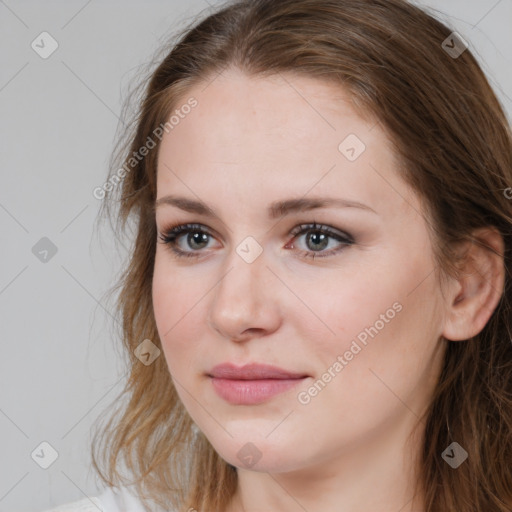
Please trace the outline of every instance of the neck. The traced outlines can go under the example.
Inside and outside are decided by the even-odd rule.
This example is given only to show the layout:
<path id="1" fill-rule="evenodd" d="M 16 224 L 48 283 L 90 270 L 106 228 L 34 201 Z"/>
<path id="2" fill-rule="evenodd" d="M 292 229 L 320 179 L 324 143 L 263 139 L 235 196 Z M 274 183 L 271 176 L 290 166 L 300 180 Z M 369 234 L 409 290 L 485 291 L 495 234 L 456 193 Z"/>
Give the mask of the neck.
<path id="1" fill-rule="evenodd" d="M 332 453 L 308 467 L 285 473 L 269 473 L 238 469 L 238 488 L 226 512 L 266 512 L 273 509 L 282 512 L 368 512 L 388 512 L 392 510 L 403 512 L 425 512 L 421 488 L 415 493 L 414 485 L 417 472 L 419 452 L 423 442 L 424 424 L 411 425 L 411 412 L 401 424 L 382 429 L 371 439 L 367 438 L 358 446 Z"/>

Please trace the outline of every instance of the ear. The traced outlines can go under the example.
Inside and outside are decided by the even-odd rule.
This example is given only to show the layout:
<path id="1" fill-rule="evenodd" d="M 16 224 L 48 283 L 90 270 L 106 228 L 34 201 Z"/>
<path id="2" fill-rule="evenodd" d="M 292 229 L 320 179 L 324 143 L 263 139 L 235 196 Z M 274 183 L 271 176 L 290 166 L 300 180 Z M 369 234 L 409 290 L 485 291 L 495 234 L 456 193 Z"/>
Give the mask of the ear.
<path id="1" fill-rule="evenodd" d="M 470 241 L 464 242 L 463 247 L 465 254 L 460 270 L 460 275 L 455 281 L 454 286 L 450 287 L 450 294 L 447 298 L 448 302 L 448 309 L 442 336 L 451 341 L 467 340 L 481 332 L 497 306 L 503 293 L 505 272 L 504 267 L 504 244 L 502 236 L 495 227 L 487 227 L 476 230 L 473 235 L 477 241 Z"/>

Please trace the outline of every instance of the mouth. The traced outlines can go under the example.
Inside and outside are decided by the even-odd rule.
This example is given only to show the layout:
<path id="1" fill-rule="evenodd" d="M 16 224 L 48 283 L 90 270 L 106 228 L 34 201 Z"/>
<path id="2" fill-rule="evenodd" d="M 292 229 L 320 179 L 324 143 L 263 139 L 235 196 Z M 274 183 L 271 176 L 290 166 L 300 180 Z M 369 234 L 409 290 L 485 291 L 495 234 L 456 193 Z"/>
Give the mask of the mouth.
<path id="1" fill-rule="evenodd" d="M 234 405 L 253 405 L 265 402 L 271 398 L 296 386 L 310 376 L 303 373 L 292 372 L 275 366 L 253 363 L 238 367 L 230 363 L 225 363 L 214 367 L 207 375 L 211 380 L 213 388 L 221 398 Z"/>

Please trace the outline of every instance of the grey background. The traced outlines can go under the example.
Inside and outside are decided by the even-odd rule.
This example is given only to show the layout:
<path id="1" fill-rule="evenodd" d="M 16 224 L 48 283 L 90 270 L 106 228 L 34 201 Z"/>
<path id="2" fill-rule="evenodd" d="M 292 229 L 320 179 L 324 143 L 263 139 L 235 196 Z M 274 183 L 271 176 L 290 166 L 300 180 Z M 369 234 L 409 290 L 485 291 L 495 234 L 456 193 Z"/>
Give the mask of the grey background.
<path id="1" fill-rule="evenodd" d="M 91 192 L 104 183 L 119 121 L 122 103 L 139 68 L 151 61 L 164 39 L 208 6 L 205 0 L 127 1 L 0 1 L 0 133 L 1 155 L 0 222 L 2 233 L 0 276 L 0 316 L 2 333 L 0 367 L 0 512 L 35 511 L 97 494 L 102 488 L 90 466 L 89 447 L 92 423 L 120 391 L 123 383 L 123 356 L 117 351 L 111 328 L 112 308 L 104 301 L 104 293 L 113 285 L 126 253 L 114 245 L 107 228 L 94 231 L 99 202 Z M 415 3 L 441 10 L 438 14 L 467 39 L 512 119 L 512 0 L 429 0 Z M 48 469 L 41 469 L 30 456 L 43 440 L 53 445 L 59 456 Z M 42 59 L 30 45 L 43 30 L 51 34 L 60 46 L 48 59 Z M 43 263 L 33 252 L 33 247 L 45 236 L 58 248 L 56 254 Z"/>

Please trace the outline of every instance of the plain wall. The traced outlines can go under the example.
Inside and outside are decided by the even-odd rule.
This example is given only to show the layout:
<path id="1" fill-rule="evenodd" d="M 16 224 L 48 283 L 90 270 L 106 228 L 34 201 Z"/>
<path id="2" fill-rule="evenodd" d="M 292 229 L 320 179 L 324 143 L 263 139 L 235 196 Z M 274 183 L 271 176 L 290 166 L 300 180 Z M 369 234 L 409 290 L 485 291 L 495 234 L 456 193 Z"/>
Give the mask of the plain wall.
<path id="1" fill-rule="evenodd" d="M 211 3 L 202 0 L 102 1 L 12 1 L 0 2 L 0 132 L 1 156 L 0 223 L 2 231 L 0 278 L 0 312 L 2 335 L 0 365 L 0 512 L 36 512 L 63 503 L 98 494 L 102 487 L 91 468 L 89 450 L 91 425 L 121 389 L 123 382 L 123 362 L 110 329 L 114 312 L 104 299 L 105 292 L 112 286 L 124 255 L 112 242 L 110 235 L 96 236 L 95 222 L 100 202 L 93 196 L 93 190 L 104 183 L 121 111 L 121 102 L 138 67 L 150 61 L 163 40 Z M 440 16 L 464 36 L 480 62 L 512 119 L 512 0 L 431 0 L 417 3 L 441 10 Z M 45 60 L 30 46 L 44 30 L 58 42 L 58 49 Z M 52 454 L 42 442 L 50 443 L 59 456 L 47 470 L 39 466 L 31 456 L 35 449 L 41 462 Z M 50 49 L 50 40 L 46 38 L 39 51 Z"/>

